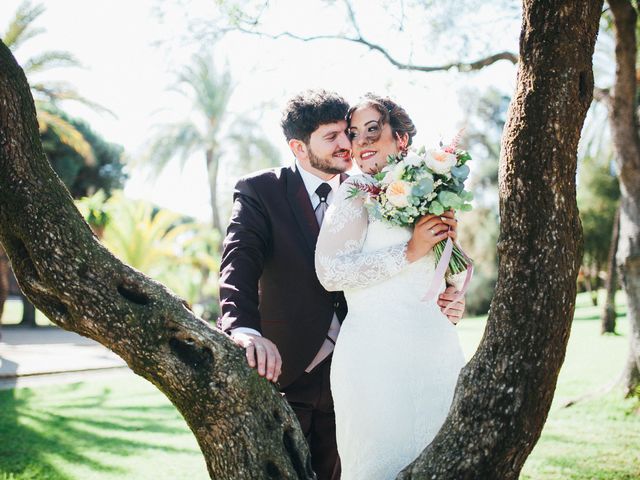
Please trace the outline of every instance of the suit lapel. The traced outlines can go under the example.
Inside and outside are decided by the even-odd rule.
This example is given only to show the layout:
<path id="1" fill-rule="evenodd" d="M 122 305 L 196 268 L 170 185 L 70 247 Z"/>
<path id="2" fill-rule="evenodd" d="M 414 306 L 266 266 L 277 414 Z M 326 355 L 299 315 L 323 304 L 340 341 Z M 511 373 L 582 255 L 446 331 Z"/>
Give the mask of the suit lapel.
<path id="1" fill-rule="evenodd" d="M 309 196 L 301 176 L 296 167 L 294 166 L 288 169 L 287 194 L 288 200 L 297 222 L 313 255 L 315 252 L 315 248 L 319 231 L 319 227 L 317 221 Z"/>

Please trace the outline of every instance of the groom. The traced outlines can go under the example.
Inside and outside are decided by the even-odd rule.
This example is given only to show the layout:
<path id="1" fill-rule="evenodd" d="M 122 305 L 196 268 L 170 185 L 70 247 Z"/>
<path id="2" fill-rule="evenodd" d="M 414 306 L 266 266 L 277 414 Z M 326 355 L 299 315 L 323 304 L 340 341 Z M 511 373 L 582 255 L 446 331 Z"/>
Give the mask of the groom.
<path id="1" fill-rule="evenodd" d="M 324 213 L 352 165 L 350 143 L 346 135 L 346 116 L 349 106 L 340 95 L 322 90 L 310 90 L 293 97 L 288 103 L 283 114 L 281 125 L 295 160 L 294 165 L 262 171 L 240 179 L 236 186 L 232 216 L 224 243 L 220 281 L 221 317 L 218 325 L 229 334 L 237 344 L 245 348 L 249 365 L 257 368 L 259 374 L 274 382 L 279 381 L 278 386 L 296 414 L 310 447 L 313 468 L 320 480 L 339 480 L 340 468 L 335 439 L 335 419 L 329 381 L 332 350 L 347 309 L 342 292 L 327 292 L 317 280 L 314 264 L 315 244 Z M 450 308 L 449 317 L 454 324 L 462 316 L 463 303 Z M 454 298 L 449 290 L 438 300 L 442 308 Z"/>

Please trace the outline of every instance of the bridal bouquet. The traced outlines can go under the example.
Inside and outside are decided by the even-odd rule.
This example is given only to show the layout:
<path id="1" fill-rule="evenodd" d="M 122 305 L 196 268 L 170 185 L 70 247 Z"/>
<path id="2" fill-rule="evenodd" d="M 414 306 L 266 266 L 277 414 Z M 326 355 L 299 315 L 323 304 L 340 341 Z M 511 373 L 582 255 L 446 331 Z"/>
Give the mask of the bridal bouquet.
<path id="1" fill-rule="evenodd" d="M 458 136 L 449 146 L 411 151 L 404 155 L 389 156 L 387 166 L 373 176 L 374 183 L 356 183 L 349 193 L 350 198 L 366 194 L 365 203 L 368 209 L 377 217 L 399 226 L 412 227 L 419 218 L 428 214 L 441 215 L 447 210 L 451 209 L 463 211 L 471 210 L 472 193 L 464 189 L 464 184 L 469 174 L 469 167 L 465 164 L 472 158 L 467 151 L 457 148 Z M 440 259 L 449 255 L 448 270 L 454 275 L 469 269 L 472 262 L 458 246 L 449 241 L 437 243 L 434 249 L 437 263 L 440 267 Z"/>

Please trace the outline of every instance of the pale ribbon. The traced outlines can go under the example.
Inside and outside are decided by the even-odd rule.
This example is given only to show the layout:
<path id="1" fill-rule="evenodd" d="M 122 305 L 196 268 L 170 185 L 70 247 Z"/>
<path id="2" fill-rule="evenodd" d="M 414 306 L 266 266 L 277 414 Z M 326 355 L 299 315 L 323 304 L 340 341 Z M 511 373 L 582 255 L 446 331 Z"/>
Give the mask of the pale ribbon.
<path id="1" fill-rule="evenodd" d="M 437 265 L 430 285 L 422 300 L 424 302 L 430 301 L 435 297 L 439 290 L 450 260 L 453 248 L 453 241 L 448 237 L 442 255 Z M 463 297 L 467 290 L 473 274 L 473 265 L 469 257 L 460 249 L 460 251 L 467 261 L 468 263 L 465 280 L 461 289 L 456 294 L 454 298 L 445 309 L 443 312 L 445 315 L 451 306 L 456 302 Z"/>

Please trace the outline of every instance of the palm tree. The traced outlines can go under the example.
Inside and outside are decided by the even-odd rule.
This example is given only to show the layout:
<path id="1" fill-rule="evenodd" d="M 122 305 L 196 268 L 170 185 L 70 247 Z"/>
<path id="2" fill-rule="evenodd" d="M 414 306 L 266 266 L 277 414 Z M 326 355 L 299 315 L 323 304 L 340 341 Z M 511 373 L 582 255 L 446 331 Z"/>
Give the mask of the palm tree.
<path id="1" fill-rule="evenodd" d="M 256 122 L 244 117 L 231 114 L 227 109 L 234 87 L 229 69 L 218 72 L 211 57 L 203 55 L 195 55 L 192 66 L 185 67 L 178 77 L 177 85 L 173 89 L 193 102 L 193 114 L 188 118 L 178 122 L 161 126 L 152 143 L 145 161 L 153 167 L 156 174 L 163 170 L 172 159 L 178 158 L 184 166 L 188 158 L 197 153 L 201 154 L 206 163 L 208 178 L 213 227 L 216 232 L 222 232 L 218 199 L 219 170 L 221 157 L 228 151 L 226 147 L 231 146 L 237 150 L 235 158 L 244 161 L 248 164 L 256 159 L 261 159 L 261 166 L 271 166 L 277 163 L 277 151 L 269 141 L 258 131 Z"/>
<path id="2" fill-rule="evenodd" d="M 192 304 L 197 303 L 216 285 L 211 281 L 210 274 L 219 270 L 219 257 L 218 250 L 219 238 L 211 229 L 168 210 L 158 209 L 145 201 L 132 201 L 125 198 L 118 192 L 105 201 L 104 193 L 98 192 L 92 196 L 77 200 L 76 204 L 87 221 L 94 227 L 99 226 L 102 233 L 102 241 L 108 249 L 123 261 L 165 284 Z"/>
<path id="3" fill-rule="evenodd" d="M 107 109 L 81 96 L 72 85 L 66 82 L 37 82 L 37 75 L 52 68 L 67 67 L 80 67 L 78 60 L 70 53 L 66 51 L 49 50 L 23 60 L 21 65 L 29 81 L 36 108 L 40 132 L 43 133 L 50 129 L 66 144 L 81 155 L 89 166 L 95 162 L 94 154 L 91 145 L 73 125 L 56 113 L 59 109 L 59 103 L 65 101 L 73 101 L 81 103 L 95 110 L 109 112 Z M 25 0 L 21 3 L 2 38 L 3 41 L 18 58 L 21 45 L 29 40 L 43 33 L 44 29 L 34 25 L 35 21 L 45 12 L 44 4 L 33 5 L 29 0 Z"/>

